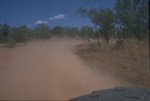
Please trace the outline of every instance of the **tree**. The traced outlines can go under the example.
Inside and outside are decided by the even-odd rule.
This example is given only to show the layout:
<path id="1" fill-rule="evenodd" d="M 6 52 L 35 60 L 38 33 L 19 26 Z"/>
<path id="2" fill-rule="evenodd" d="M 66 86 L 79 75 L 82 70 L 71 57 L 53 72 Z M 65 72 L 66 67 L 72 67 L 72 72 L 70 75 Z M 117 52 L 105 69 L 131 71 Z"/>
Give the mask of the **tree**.
<path id="1" fill-rule="evenodd" d="M 124 32 L 122 33 L 124 38 L 135 38 L 139 40 L 139 41 L 143 39 L 145 35 L 149 34 L 148 33 L 149 23 L 148 23 L 149 21 L 148 0 L 117 0 L 115 7 L 117 24 L 118 22 L 120 29 Z"/>
<path id="2" fill-rule="evenodd" d="M 99 8 L 101 9 L 91 9 L 88 11 L 82 8 L 79 8 L 79 13 L 81 13 L 80 15 L 84 17 L 86 16 L 90 18 L 93 23 L 97 26 L 98 30 L 98 31 L 105 40 L 106 40 L 107 44 L 109 44 L 109 42 L 110 36 L 113 31 L 114 27 L 114 21 L 115 23 L 113 11 L 110 9 L 109 8 L 105 9 Z M 98 38 L 98 33 L 97 36 Z"/>
<path id="3" fill-rule="evenodd" d="M 50 38 L 51 34 L 50 29 L 48 26 L 49 25 L 43 24 L 39 24 L 35 27 L 34 32 L 35 38 L 40 39 L 46 39 Z"/>
<path id="4" fill-rule="evenodd" d="M 5 23 L 4 25 L 1 25 L 0 32 L 0 42 L 8 42 L 9 36 L 10 38 L 11 31 L 11 27 Z"/>
<path id="5" fill-rule="evenodd" d="M 86 39 L 92 37 L 94 37 L 94 32 L 92 28 L 88 26 L 83 26 L 82 28 L 81 26 L 80 34 L 81 38 L 85 38 Z"/>
<path id="6" fill-rule="evenodd" d="M 31 31 L 26 25 L 22 25 L 24 26 L 21 26 L 17 28 L 12 28 L 12 36 L 13 40 L 15 40 L 17 42 L 26 42 L 30 40 L 30 31 Z"/>
<path id="7" fill-rule="evenodd" d="M 60 26 L 55 26 L 53 29 L 53 36 L 62 37 L 64 36 L 64 28 Z"/>
<path id="8" fill-rule="evenodd" d="M 2 32 L 3 26 L 4 25 L 0 24 L 0 41 L 1 43 L 3 38 L 2 34 L 3 30 Z"/>
<path id="9" fill-rule="evenodd" d="M 69 28 L 71 27 L 65 27 L 65 36 L 71 37 L 71 38 L 75 37 L 79 37 L 79 29 L 74 27 Z"/>

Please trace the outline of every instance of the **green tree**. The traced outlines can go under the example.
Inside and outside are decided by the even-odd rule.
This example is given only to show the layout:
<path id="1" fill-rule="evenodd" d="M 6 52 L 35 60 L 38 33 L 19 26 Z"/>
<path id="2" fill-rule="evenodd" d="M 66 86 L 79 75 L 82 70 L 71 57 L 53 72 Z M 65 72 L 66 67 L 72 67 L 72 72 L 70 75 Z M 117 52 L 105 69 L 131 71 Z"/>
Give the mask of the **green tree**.
<path id="1" fill-rule="evenodd" d="M 53 29 L 53 36 L 62 37 L 64 36 L 64 31 L 65 31 L 63 27 L 61 26 L 55 26 Z"/>
<path id="2" fill-rule="evenodd" d="M 148 33 L 149 23 L 149 19 L 148 0 L 117 0 L 116 3 L 115 7 L 116 15 L 116 20 L 119 25 L 120 29 L 122 30 L 122 34 L 124 35 L 121 35 L 125 38 L 135 38 L 139 40 L 142 40 Z"/>
<path id="3" fill-rule="evenodd" d="M 49 26 L 45 24 L 39 24 L 35 27 L 34 32 L 35 38 L 40 39 L 46 39 L 50 38 L 51 34 Z"/>
<path id="4" fill-rule="evenodd" d="M 8 42 L 9 36 L 10 38 L 11 31 L 11 27 L 5 23 L 6 24 L 1 25 L 0 32 L 0 42 Z"/>
<path id="5" fill-rule="evenodd" d="M 3 30 L 2 32 L 3 26 L 4 25 L 0 24 L 0 41 L 1 43 L 3 38 L 2 34 Z"/>
<path id="6" fill-rule="evenodd" d="M 115 20 L 114 18 L 114 14 L 112 10 L 108 8 L 106 9 L 101 9 L 103 8 L 97 9 L 91 9 L 88 11 L 82 8 L 79 8 L 79 12 L 81 16 L 85 17 L 86 16 L 90 18 L 93 23 L 97 26 L 98 30 L 98 31 L 105 40 L 106 40 L 107 44 L 109 44 L 110 35 L 113 33 Z M 98 38 L 98 34 L 97 32 L 97 36 Z"/>
<path id="7" fill-rule="evenodd" d="M 21 26 L 17 28 L 12 28 L 13 33 L 12 31 L 13 34 L 12 35 L 13 39 L 17 42 L 26 42 L 30 40 L 30 30 L 26 25 L 22 25 L 24 26 Z"/>
<path id="8" fill-rule="evenodd" d="M 81 38 L 85 38 L 86 39 L 91 37 L 94 38 L 95 36 L 93 29 L 94 28 L 92 28 L 88 26 L 83 26 L 82 28 L 81 26 L 80 34 Z"/>
<path id="9" fill-rule="evenodd" d="M 79 37 L 79 29 L 74 27 L 70 27 L 72 28 L 66 28 L 66 32 L 68 37 L 73 37 L 71 38 L 75 37 Z"/>

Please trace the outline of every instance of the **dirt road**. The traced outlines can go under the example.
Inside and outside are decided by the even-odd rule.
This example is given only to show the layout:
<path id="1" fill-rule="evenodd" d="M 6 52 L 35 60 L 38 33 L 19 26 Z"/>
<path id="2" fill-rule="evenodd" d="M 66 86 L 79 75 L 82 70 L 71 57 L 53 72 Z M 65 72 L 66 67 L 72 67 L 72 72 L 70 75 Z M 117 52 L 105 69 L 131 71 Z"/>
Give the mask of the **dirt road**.
<path id="1" fill-rule="evenodd" d="M 95 90 L 105 89 L 106 88 L 110 88 L 118 86 L 118 83 L 111 77 L 106 76 L 102 73 L 97 73 L 97 72 L 90 69 L 89 66 L 84 63 L 79 57 L 74 54 L 72 50 L 73 46 L 81 42 L 78 40 L 73 40 L 69 39 L 65 38 L 67 39 L 59 39 L 61 40 L 52 39 L 51 41 L 37 42 L 33 42 L 26 45 L 22 47 L 18 47 L 11 50 L 11 57 L 5 62 L 1 62 L 0 67 L 0 100 L 5 100 L 3 99 L 12 100 L 65 100 L 81 95 L 90 93 Z"/>

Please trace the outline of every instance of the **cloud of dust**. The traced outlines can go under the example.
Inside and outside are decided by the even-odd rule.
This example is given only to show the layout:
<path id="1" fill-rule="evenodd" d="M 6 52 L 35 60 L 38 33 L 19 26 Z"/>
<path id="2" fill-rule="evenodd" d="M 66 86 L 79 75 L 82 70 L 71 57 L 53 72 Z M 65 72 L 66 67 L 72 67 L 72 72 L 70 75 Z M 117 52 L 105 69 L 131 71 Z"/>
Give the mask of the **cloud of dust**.
<path id="1" fill-rule="evenodd" d="M 55 38 L 48 41 L 38 41 L 29 43 L 22 47 L 17 47 L 12 50 L 12 52 L 13 56 L 5 66 L 5 69 L 2 71 L 0 71 L 0 99 L 3 100 L 3 99 L 12 100 L 65 100 L 78 96 L 85 94 L 91 93 L 92 91 L 97 90 L 114 87 L 117 86 L 117 82 L 115 81 L 111 78 L 103 75 L 94 71 L 90 68 L 77 56 L 72 52 L 72 48 L 77 44 L 82 43 L 83 41 L 75 39 L 63 38 L 65 39 L 57 39 Z"/>

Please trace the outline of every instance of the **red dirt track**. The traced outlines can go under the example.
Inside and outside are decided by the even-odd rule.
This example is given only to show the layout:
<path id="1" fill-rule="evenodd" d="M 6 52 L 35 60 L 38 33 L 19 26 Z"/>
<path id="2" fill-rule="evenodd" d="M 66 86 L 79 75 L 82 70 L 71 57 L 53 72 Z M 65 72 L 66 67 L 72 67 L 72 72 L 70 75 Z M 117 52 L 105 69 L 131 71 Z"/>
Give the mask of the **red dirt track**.
<path id="1" fill-rule="evenodd" d="M 108 88 L 112 88 L 118 86 L 118 82 L 117 82 L 111 77 L 106 76 L 102 73 L 98 73 L 94 71 L 86 64 L 77 55 L 73 53 L 72 48 L 77 44 L 82 42 L 80 40 L 76 40 L 65 38 L 67 39 L 53 39 L 49 41 L 40 42 L 42 41 L 28 43 L 25 46 L 13 48 L 14 49 L 7 49 L 11 52 L 8 52 L 0 54 L 2 59 L 0 59 L 0 100 L 67 100 L 71 98 L 85 94 L 91 93 L 92 91 L 97 90 Z M 1 60 L 5 57 L 9 57 L 10 58 L 5 60 Z M 3 55 L 6 54 L 8 55 Z"/>

